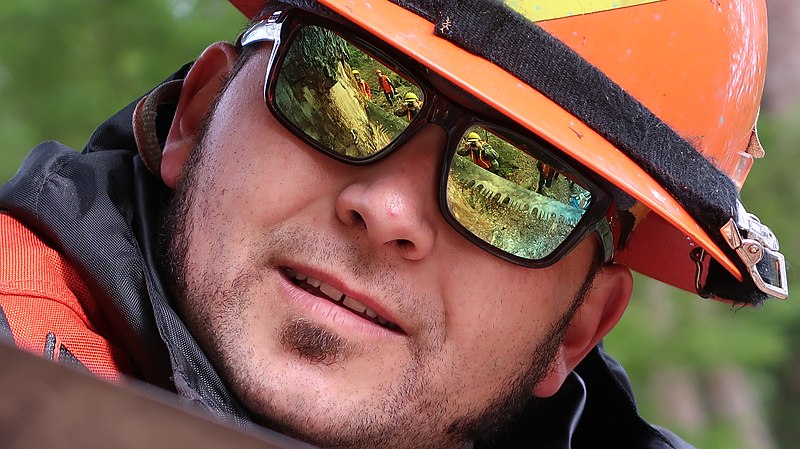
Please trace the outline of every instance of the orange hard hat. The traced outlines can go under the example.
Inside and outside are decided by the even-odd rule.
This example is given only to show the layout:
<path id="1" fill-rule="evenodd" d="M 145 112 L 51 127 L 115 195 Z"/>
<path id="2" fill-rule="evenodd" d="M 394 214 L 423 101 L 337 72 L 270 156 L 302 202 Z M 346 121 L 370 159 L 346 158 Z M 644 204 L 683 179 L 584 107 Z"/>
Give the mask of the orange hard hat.
<path id="1" fill-rule="evenodd" d="M 741 205 L 738 194 L 755 157 L 764 155 L 754 130 L 764 83 L 766 58 L 766 8 L 764 0 L 732 0 L 727 2 L 638 0 L 585 2 L 584 6 L 556 0 L 534 2 L 470 0 L 444 3 L 408 0 L 409 10 L 389 0 L 320 0 L 326 7 L 401 51 L 541 137 L 621 191 L 619 205 L 632 219 L 624 226 L 633 227 L 626 244 L 615 260 L 647 275 L 679 287 L 733 302 L 755 303 L 769 296 L 786 297 L 785 264 L 773 233 Z M 257 14 L 265 3 L 252 0 L 229 0 L 250 18 Z"/>

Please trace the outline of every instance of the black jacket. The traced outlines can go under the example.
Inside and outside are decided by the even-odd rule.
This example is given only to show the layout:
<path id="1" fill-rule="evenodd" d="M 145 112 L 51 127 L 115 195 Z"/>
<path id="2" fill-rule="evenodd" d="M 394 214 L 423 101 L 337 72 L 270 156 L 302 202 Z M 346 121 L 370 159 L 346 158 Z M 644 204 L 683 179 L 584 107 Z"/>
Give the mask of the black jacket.
<path id="1" fill-rule="evenodd" d="M 131 356 L 139 378 L 149 383 L 177 392 L 180 396 L 240 425 L 250 425 L 248 414 L 228 389 L 172 307 L 158 269 L 158 239 L 160 215 L 171 194 L 160 180 L 148 172 L 137 153 L 131 124 L 133 103 L 99 126 L 80 154 L 56 142 L 46 142 L 34 148 L 14 178 L 0 189 L 0 209 L 6 209 L 32 229 L 49 239 L 81 272 L 107 319 L 123 336 L 120 344 Z M 598 448 L 691 448 L 669 431 L 647 424 L 638 414 L 628 380 L 621 366 L 603 351 L 602 347 L 596 347 L 584 360 L 554 397 L 532 402 L 520 420 L 492 442 L 476 442 L 475 448 Z M 174 109 L 159 112 L 159 137 L 166 136 Z M 185 67 L 172 76 L 180 79 L 187 72 Z"/>

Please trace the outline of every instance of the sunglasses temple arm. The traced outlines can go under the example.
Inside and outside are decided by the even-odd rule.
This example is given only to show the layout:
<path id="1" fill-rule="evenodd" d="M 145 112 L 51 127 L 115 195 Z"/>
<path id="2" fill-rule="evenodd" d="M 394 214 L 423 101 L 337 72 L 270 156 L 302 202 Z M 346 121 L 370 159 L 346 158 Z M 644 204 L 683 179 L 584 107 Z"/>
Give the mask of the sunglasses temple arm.
<path id="1" fill-rule="evenodd" d="M 281 23 L 276 22 L 277 16 L 281 12 L 276 12 L 269 18 L 265 20 L 261 20 L 253 24 L 238 37 L 236 41 L 237 45 L 241 47 L 260 42 L 271 41 L 275 41 L 279 40 L 281 28 Z"/>
<path id="2" fill-rule="evenodd" d="M 593 231 L 597 233 L 601 243 L 604 255 L 603 260 L 604 264 L 610 262 L 614 257 L 614 238 L 612 228 L 608 219 L 602 219 L 597 222 Z"/>

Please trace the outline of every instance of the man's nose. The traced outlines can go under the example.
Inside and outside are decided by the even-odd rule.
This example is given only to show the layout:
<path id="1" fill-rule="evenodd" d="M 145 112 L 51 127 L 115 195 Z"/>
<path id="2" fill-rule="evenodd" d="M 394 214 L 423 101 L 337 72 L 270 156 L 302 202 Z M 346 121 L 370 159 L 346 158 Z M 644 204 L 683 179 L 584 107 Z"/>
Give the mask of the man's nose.
<path id="1" fill-rule="evenodd" d="M 443 222 L 438 211 L 438 175 L 446 139 L 445 133 L 440 127 L 429 125 L 421 130 L 400 148 L 383 160 L 361 168 L 359 176 L 342 190 L 336 201 L 336 213 L 339 220 L 347 226 L 361 227 L 372 245 L 379 248 L 391 249 L 407 260 L 421 260 L 429 254 L 434 246 L 439 224 Z"/>

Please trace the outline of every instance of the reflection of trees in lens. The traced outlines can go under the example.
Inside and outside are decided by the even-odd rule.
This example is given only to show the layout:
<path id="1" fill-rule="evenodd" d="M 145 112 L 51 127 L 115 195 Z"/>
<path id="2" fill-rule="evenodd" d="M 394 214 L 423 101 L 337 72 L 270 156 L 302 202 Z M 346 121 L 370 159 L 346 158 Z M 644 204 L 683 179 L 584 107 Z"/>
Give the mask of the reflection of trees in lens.
<path id="1" fill-rule="evenodd" d="M 287 53 L 279 73 L 275 95 L 278 109 L 287 119 L 317 142 L 341 154 L 356 158 L 369 156 L 384 148 L 407 125 L 389 111 L 383 111 L 361 95 L 352 74 L 353 69 L 360 70 L 363 79 L 368 66 L 381 66 L 376 61 L 331 31 L 314 26 L 307 26 L 300 30 Z"/>
<path id="2" fill-rule="evenodd" d="M 395 137 L 405 130 L 410 121 L 405 113 L 403 113 L 403 105 L 402 96 L 409 91 L 413 92 L 421 99 L 423 94 L 419 88 L 406 81 L 403 85 L 407 85 L 406 90 L 397 90 L 397 97 L 393 105 L 385 102 L 383 91 L 376 87 L 372 100 L 365 105 L 370 120 L 381 125 L 390 134 Z M 375 70 L 380 70 L 397 84 L 397 80 L 405 79 L 395 72 L 371 58 L 365 56 L 363 52 L 359 51 L 357 53 L 361 55 L 362 60 L 370 61 L 365 70 L 374 75 Z M 373 71 L 372 67 L 379 67 Z"/>
<path id="3" fill-rule="evenodd" d="M 371 126 L 381 130 L 386 137 L 382 142 L 387 143 L 395 138 L 407 127 L 410 120 L 403 110 L 402 96 L 409 92 L 413 92 L 420 99 L 420 103 L 424 102 L 423 94 L 420 88 L 406 78 L 353 44 L 347 42 L 346 46 L 351 66 L 360 72 L 361 78 L 371 83 L 372 98 L 368 101 L 364 101 L 364 108 Z M 389 78 L 396 89 L 395 93 L 397 97 L 392 105 L 382 100 L 384 94 L 377 80 L 377 70 Z"/>
<path id="4" fill-rule="evenodd" d="M 533 181 L 532 175 L 535 171 L 535 167 L 536 161 L 509 143 L 493 134 L 489 134 L 489 141 L 497 151 L 500 167 L 499 174 L 505 178 L 521 186 L 529 187 Z"/>
<path id="5" fill-rule="evenodd" d="M 554 250 L 570 233 L 582 216 L 583 211 L 563 203 L 559 200 L 535 193 L 526 186 L 522 186 L 480 168 L 464 157 L 456 156 L 453 160 L 448 178 L 447 197 L 450 210 L 460 223 L 480 238 L 513 254 L 527 258 L 536 259 L 544 257 Z"/>
<path id="6" fill-rule="evenodd" d="M 521 186 L 531 189 L 563 203 L 573 205 L 573 207 L 588 206 L 589 193 L 565 174 L 548 166 L 499 136 L 481 127 L 474 127 L 472 131 L 476 132 L 489 144 L 495 149 L 498 157 L 499 169 L 495 171 L 498 175 Z"/>

